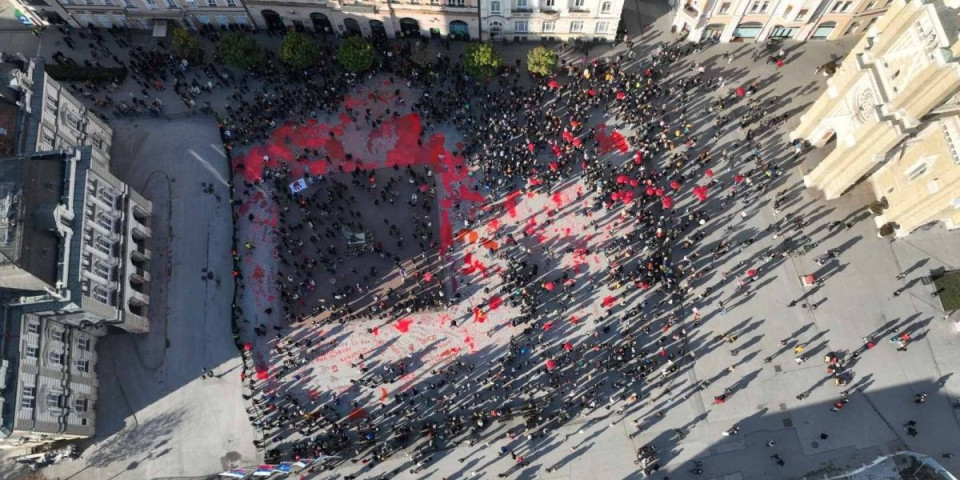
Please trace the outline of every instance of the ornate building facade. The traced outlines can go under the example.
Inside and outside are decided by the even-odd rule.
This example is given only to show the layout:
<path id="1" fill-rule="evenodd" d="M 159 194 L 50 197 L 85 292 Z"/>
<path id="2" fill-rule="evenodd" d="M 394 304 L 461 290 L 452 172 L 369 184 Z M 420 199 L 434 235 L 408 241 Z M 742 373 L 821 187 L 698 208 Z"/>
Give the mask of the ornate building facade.
<path id="1" fill-rule="evenodd" d="M 827 40 L 861 34 L 867 31 L 890 6 L 894 0 L 678 0 L 674 7 L 675 12 L 673 27 L 677 32 L 688 32 L 687 39 L 695 41 L 711 38 L 716 38 L 723 42 L 736 41 L 761 41 L 769 39 L 816 40 Z"/>
<path id="2" fill-rule="evenodd" d="M 956 11 L 958 1 L 894 0 L 887 13 L 869 29 L 829 81 L 827 90 L 801 118 L 799 126 L 791 133 L 791 138 L 803 138 L 825 151 L 826 155 L 804 178 L 807 187 L 818 190 L 828 199 L 835 199 L 859 183 L 867 181 L 876 199 L 876 221 L 882 233 L 903 236 L 920 227 L 941 221 L 948 229 L 960 226 L 960 64 L 960 46 Z"/>

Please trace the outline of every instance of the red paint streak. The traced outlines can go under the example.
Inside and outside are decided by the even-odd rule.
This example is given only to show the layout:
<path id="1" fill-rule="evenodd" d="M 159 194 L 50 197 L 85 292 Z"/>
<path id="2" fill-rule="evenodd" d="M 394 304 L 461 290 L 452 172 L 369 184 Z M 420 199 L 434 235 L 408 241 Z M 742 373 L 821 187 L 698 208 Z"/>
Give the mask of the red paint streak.
<path id="1" fill-rule="evenodd" d="M 572 324 L 576 326 L 579 323 L 580 319 L 578 316 L 574 315 L 575 316 L 571 316 L 570 321 Z"/>
<path id="2" fill-rule="evenodd" d="M 612 307 L 614 305 L 615 301 L 615 297 L 611 296 L 608 296 L 603 299 L 602 303 L 603 307 L 608 308 Z"/>
<path id="3" fill-rule="evenodd" d="M 413 323 L 413 319 L 406 318 L 404 319 L 400 319 L 392 326 L 401 333 L 407 333 L 411 324 Z"/>
<path id="4" fill-rule="evenodd" d="M 381 403 L 386 403 L 386 401 L 389 397 L 388 391 L 383 387 L 381 387 L 380 400 Z"/>
<path id="5" fill-rule="evenodd" d="M 497 296 L 493 296 L 489 301 L 489 309 L 491 310 L 495 310 L 501 306 L 502 305 L 502 301 L 501 297 Z"/>
<path id="6" fill-rule="evenodd" d="M 517 199 L 521 194 L 520 190 L 509 193 L 505 200 L 504 206 L 508 214 L 511 218 L 515 218 L 517 215 L 516 206 L 517 208 Z"/>
<path id="7" fill-rule="evenodd" d="M 564 205 L 564 200 L 562 194 L 558 192 L 559 193 L 554 193 L 552 196 L 552 200 L 557 207 L 558 209 L 563 207 Z"/>
<path id="8" fill-rule="evenodd" d="M 379 334 L 379 327 L 374 327 L 371 329 L 371 333 L 375 336 L 378 336 Z"/>
<path id="9" fill-rule="evenodd" d="M 500 223 L 498 219 L 492 219 L 488 224 L 486 227 L 488 232 L 491 233 L 495 233 L 498 229 L 500 225 Z"/>
<path id="10" fill-rule="evenodd" d="M 610 153 L 616 150 L 622 153 L 626 153 L 630 148 L 628 143 L 622 134 L 614 129 L 608 136 L 606 132 L 607 125 L 602 123 L 595 127 L 595 138 L 597 139 L 599 146 L 598 151 L 602 154 Z"/>
<path id="11" fill-rule="evenodd" d="M 454 347 L 447 349 L 440 353 L 439 358 L 443 358 L 458 353 L 460 349 L 459 347 Z"/>

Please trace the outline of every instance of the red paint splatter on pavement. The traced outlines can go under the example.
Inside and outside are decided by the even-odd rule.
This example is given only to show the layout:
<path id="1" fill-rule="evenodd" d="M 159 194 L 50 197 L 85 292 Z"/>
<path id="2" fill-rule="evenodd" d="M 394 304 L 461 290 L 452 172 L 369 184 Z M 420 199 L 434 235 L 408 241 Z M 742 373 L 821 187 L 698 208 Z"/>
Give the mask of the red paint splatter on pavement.
<path id="1" fill-rule="evenodd" d="M 380 402 L 382 403 L 386 403 L 386 401 L 389 397 L 388 391 L 385 387 L 381 387 L 380 398 Z"/>
<path id="2" fill-rule="evenodd" d="M 500 224 L 499 220 L 494 218 L 486 226 L 488 233 L 495 233 L 498 229 L 500 225 Z"/>
<path id="3" fill-rule="evenodd" d="M 580 321 L 580 317 L 575 315 L 573 316 L 571 316 L 570 321 L 574 326 L 578 325 L 578 324 Z"/>
<path id="4" fill-rule="evenodd" d="M 378 336 L 379 334 L 379 327 L 374 327 L 371 329 L 371 333 L 375 336 Z"/>
<path id="5" fill-rule="evenodd" d="M 508 194 L 504 202 L 504 206 L 508 214 L 511 218 L 515 218 L 517 215 L 516 206 L 517 208 L 517 198 L 520 196 L 521 192 L 515 191 Z"/>
<path id="6" fill-rule="evenodd" d="M 252 278 L 259 281 L 263 279 L 265 275 L 265 272 L 262 266 L 258 265 L 257 265 L 254 270 L 252 274 Z"/>
<path id="7" fill-rule="evenodd" d="M 489 301 L 489 309 L 491 310 L 495 310 L 501 306 L 502 305 L 502 301 L 501 297 L 497 296 L 493 296 Z"/>
<path id="8" fill-rule="evenodd" d="M 603 299 L 602 303 L 603 307 L 608 308 L 612 307 L 614 305 L 615 301 L 615 297 L 611 296 L 607 296 Z"/>
<path id="9" fill-rule="evenodd" d="M 478 307 L 474 307 L 473 309 L 474 319 L 477 323 L 484 323 L 486 318 L 486 314 L 479 308 Z"/>
<path id="10" fill-rule="evenodd" d="M 440 353 L 439 358 L 443 358 L 457 353 L 461 350 L 460 349 L 459 347 L 452 347 L 447 349 Z"/>
<path id="11" fill-rule="evenodd" d="M 564 205 L 564 199 L 561 193 L 557 192 L 552 195 L 551 199 L 558 209 L 562 208 Z"/>
<path id="12" fill-rule="evenodd" d="M 401 333 L 407 333 L 410 327 L 414 320 L 409 318 L 405 318 L 399 320 L 393 324 L 394 328 Z"/>
<path id="13" fill-rule="evenodd" d="M 598 151 L 602 154 L 610 153 L 616 150 L 622 153 L 626 153 L 630 149 L 628 142 L 620 132 L 613 130 L 609 135 L 606 133 L 607 125 L 602 123 L 595 127 L 595 138 L 597 139 L 599 146 Z"/>

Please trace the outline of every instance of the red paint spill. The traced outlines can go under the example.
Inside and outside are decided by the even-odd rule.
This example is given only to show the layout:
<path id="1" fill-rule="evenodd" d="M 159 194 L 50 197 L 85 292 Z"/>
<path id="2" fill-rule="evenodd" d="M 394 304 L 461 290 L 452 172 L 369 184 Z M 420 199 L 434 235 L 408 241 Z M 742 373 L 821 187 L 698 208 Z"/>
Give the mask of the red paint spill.
<path id="1" fill-rule="evenodd" d="M 473 308 L 474 320 L 478 323 L 484 323 L 485 319 L 486 319 L 486 315 L 480 308 L 476 307 Z"/>
<path id="2" fill-rule="evenodd" d="M 521 192 L 517 191 L 509 193 L 504 202 L 504 206 L 508 214 L 511 218 L 515 218 L 517 215 L 516 206 L 517 208 L 517 199 L 520 195 Z"/>
<path id="3" fill-rule="evenodd" d="M 611 296 L 608 296 L 603 299 L 602 303 L 603 307 L 608 308 L 612 307 L 614 305 L 615 301 L 615 297 Z"/>
<path id="4" fill-rule="evenodd" d="M 252 277 L 256 280 L 261 280 L 265 277 L 265 272 L 262 266 L 258 265 L 257 265 L 254 270 Z"/>
<path id="5" fill-rule="evenodd" d="M 381 387 L 380 400 L 381 403 L 386 403 L 386 401 L 389 397 L 388 391 L 383 387 Z"/>
<path id="6" fill-rule="evenodd" d="M 501 297 L 497 296 L 493 296 L 489 301 L 489 309 L 491 310 L 495 310 L 501 306 L 502 305 L 502 301 Z"/>
<path id="7" fill-rule="evenodd" d="M 408 318 L 404 318 L 399 320 L 392 325 L 401 333 L 407 333 L 410 327 L 413 323 L 413 319 Z"/>
<path id="8" fill-rule="evenodd" d="M 553 194 L 551 198 L 552 198 L 553 203 L 557 206 L 558 209 L 563 207 L 564 205 L 564 201 L 563 197 L 561 193 L 558 192 Z"/>
<path id="9" fill-rule="evenodd" d="M 371 333 L 375 336 L 378 336 L 379 334 L 379 327 L 374 327 L 371 329 Z"/>

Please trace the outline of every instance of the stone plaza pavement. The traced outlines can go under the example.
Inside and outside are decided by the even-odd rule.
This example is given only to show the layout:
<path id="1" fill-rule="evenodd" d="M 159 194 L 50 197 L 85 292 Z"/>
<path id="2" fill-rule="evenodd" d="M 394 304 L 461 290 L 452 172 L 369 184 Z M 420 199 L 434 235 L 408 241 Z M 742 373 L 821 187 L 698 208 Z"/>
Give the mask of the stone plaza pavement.
<path id="1" fill-rule="evenodd" d="M 960 395 L 960 381 L 951 374 L 960 364 L 959 337 L 919 278 L 935 268 L 960 268 L 960 236 L 934 228 L 891 243 L 876 238 L 863 187 L 829 204 L 799 189 L 802 167 L 791 171 L 779 189 L 793 188 L 785 212 L 799 212 L 812 221 L 807 234 L 820 241 L 820 247 L 806 256 L 790 259 L 760 274 L 754 296 L 744 303 L 733 300 L 729 315 L 717 315 L 712 305 L 704 308 L 704 324 L 697 329 L 698 357 L 694 367 L 669 387 L 671 391 L 629 418 L 635 418 L 662 408 L 668 412 L 656 424 L 633 438 L 629 421 L 594 420 L 584 426 L 582 418 L 539 443 L 517 441 L 516 445 L 533 464 L 510 478 L 575 479 L 638 479 L 633 453 L 639 445 L 652 444 L 661 450 L 665 471 L 654 478 L 758 479 L 815 478 L 902 448 L 935 456 L 954 451 L 960 428 L 953 404 Z M 127 120 L 111 122 L 118 133 L 113 155 L 118 175 L 154 201 L 153 242 L 152 332 L 144 337 L 114 333 L 100 344 L 98 434 L 81 459 L 44 470 L 48 479 L 138 479 L 208 475 L 232 466 L 257 464 L 260 460 L 250 443 L 254 437 L 240 398 L 239 363 L 230 336 L 229 311 L 232 283 L 229 278 L 230 215 L 224 182 L 228 175 L 213 121 L 179 117 L 172 120 Z M 783 137 L 826 84 L 813 69 L 848 48 L 850 41 L 787 46 L 791 57 L 781 70 L 749 60 L 755 44 L 713 46 L 685 61 L 706 62 L 708 75 L 722 74 L 734 86 L 776 75 L 760 94 L 784 97 L 778 113 L 792 112 Z M 399 468 L 399 478 L 469 478 L 469 471 L 483 471 L 475 478 L 491 478 L 511 465 L 509 459 L 495 459 L 500 441 L 490 448 L 462 446 L 436 457 L 421 474 L 407 474 L 410 462 L 396 457 L 360 478 Z M 850 404 L 840 414 L 829 411 L 840 389 L 820 382 L 826 377 L 819 356 L 832 351 L 854 351 L 869 334 L 877 334 L 880 345 L 864 354 L 856 365 Z M 654 26 L 636 46 L 647 54 L 656 40 L 670 40 L 669 21 L 661 8 L 629 4 L 624 16 L 631 33 Z M 705 243 L 724 237 L 746 237 L 778 219 L 768 203 L 731 222 L 733 231 L 717 230 Z M 829 278 L 808 300 L 818 308 L 786 307 L 806 292 L 797 277 L 810 271 Z M 765 364 L 762 359 L 780 352 L 779 340 L 788 338 L 806 344 L 810 362 L 796 366 L 789 349 Z M 895 351 L 883 335 L 895 326 L 910 331 L 915 340 L 906 353 Z M 17 47 L 55 50 L 56 31 L 33 42 L 19 34 Z M 380 341 L 396 340 L 398 352 L 418 342 L 392 328 L 382 328 Z M 840 263 L 826 271 L 812 260 L 829 248 L 841 248 Z M 553 201 L 544 195 L 520 201 L 518 215 L 527 216 Z M 499 346 L 510 336 L 505 330 L 487 338 L 478 327 L 478 348 Z M 711 396 L 728 385 L 737 391 L 724 405 L 710 405 Z M 342 469 L 310 477 L 333 480 L 360 469 L 349 462 Z M 738 354 L 712 338 L 728 333 L 738 334 Z M 823 225 L 833 220 L 854 222 L 850 230 L 828 233 Z M 900 425 L 915 419 L 920 435 L 909 438 Z M 214 368 L 219 378 L 201 381 L 197 378 L 201 367 Z M 327 377 L 317 387 L 341 386 L 349 377 Z M 688 474 L 693 458 L 704 462 L 704 476 Z M 692 392 L 694 382 L 714 378 L 712 389 Z M 502 324 L 506 309 L 489 314 L 488 325 Z M 747 252 L 756 252 L 775 243 L 763 236 Z M 169 115 L 182 104 L 165 92 Z M 726 438 L 720 432 L 740 424 L 742 434 Z M 731 65 L 717 63 L 725 51 L 737 54 Z M 956 457 L 940 461 L 953 472 L 960 470 Z M 926 405 L 913 404 L 914 393 L 929 393 Z M 522 48 L 505 47 L 508 59 L 522 56 Z M 768 456 L 777 452 L 787 463 L 779 468 Z M 593 327 L 586 321 L 573 331 L 580 336 Z M 675 427 L 688 431 L 683 439 L 672 438 Z M 431 328 L 428 335 L 452 335 L 441 328 Z M 893 291 L 909 284 L 904 294 L 894 298 Z M 894 277 L 902 271 L 910 272 L 903 282 Z M 799 402 L 795 396 L 809 390 L 809 397 Z M 470 300 L 451 314 L 463 314 Z M 608 294 L 600 290 L 595 304 Z"/>

